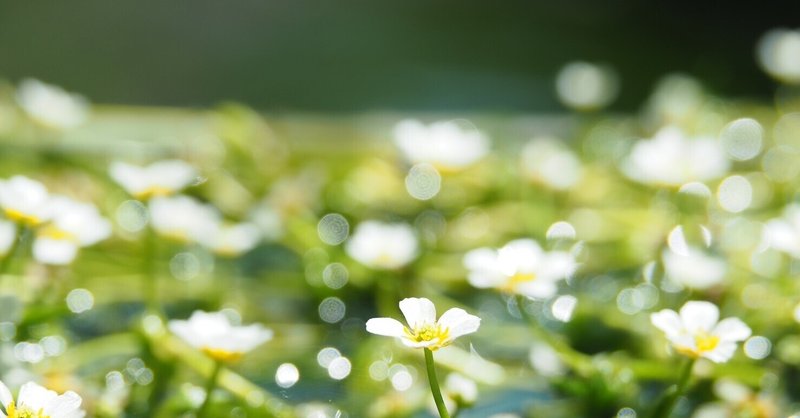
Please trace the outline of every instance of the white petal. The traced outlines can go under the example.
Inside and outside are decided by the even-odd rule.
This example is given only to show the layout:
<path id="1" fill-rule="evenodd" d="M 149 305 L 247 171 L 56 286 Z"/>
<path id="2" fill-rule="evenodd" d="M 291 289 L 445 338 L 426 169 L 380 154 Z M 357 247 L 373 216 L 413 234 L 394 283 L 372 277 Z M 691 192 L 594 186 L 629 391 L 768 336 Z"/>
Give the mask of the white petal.
<path id="1" fill-rule="evenodd" d="M 651 321 L 654 326 L 664 332 L 668 337 L 677 336 L 683 333 L 683 324 L 677 312 L 668 309 L 664 309 L 659 312 L 651 314 Z"/>
<path id="2" fill-rule="evenodd" d="M 28 382 L 21 387 L 18 396 L 17 403 L 17 407 L 26 406 L 31 409 L 36 410 L 42 408 L 57 397 L 57 393 L 47 389 L 33 382 Z"/>
<path id="3" fill-rule="evenodd" d="M 469 314 L 461 308 L 452 308 L 445 312 L 438 321 L 438 323 L 441 327 L 449 329 L 449 333 L 450 339 L 454 339 L 460 336 L 475 332 L 479 329 L 481 319 L 479 317 Z"/>
<path id="4" fill-rule="evenodd" d="M 710 332 L 719 319 L 719 309 L 713 303 L 702 301 L 688 301 L 680 310 L 680 317 L 687 331 L 694 334 L 699 331 L 706 332 Z"/>
<path id="5" fill-rule="evenodd" d="M 405 298 L 399 304 L 400 308 L 407 322 L 411 328 L 416 328 L 420 325 L 425 324 L 436 324 L 436 312 L 434 304 L 429 300 L 425 298 Z"/>
<path id="6" fill-rule="evenodd" d="M 557 284 L 551 280 L 543 279 L 535 279 L 535 280 L 518 284 L 514 290 L 516 293 L 536 299 L 546 299 L 554 296 L 557 292 Z"/>
<path id="7" fill-rule="evenodd" d="M 742 341 L 748 338 L 751 334 L 751 329 L 738 318 L 726 318 L 718 323 L 713 331 L 713 335 L 717 336 L 724 341 Z"/>
<path id="8" fill-rule="evenodd" d="M 76 257 L 78 250 L 78 246 L 73 242 L 69 240 L 44 238 L 40 237 L 35 240 L 32 248 L 34 257 L 40 263 L 55 265 L 65 265 L 71 263 Z"/>
<path id="9" fill-rule="evenodd" d="M 8 405 L 12 402 L 13 402 L 13 397 L 9 389 L 4 383 L 0 381 L 0 404 L 7 408 Z M 4 416 L 6 415 L 1 415 Z"/>
<path id="10" fill-rule="evenodd" d="M 398 321 L 392 318 L 372 318 L 366 322 L 366 330 L 373 334 L 394 337 L 402 337 L 404 334 L 404 326 Z"/>
<path id="11" fill-rule="evenodd" d="M 728 341 L 721 341 L 713 350 L 705 353 L 704 352 L 702 356 L 716 363 L 720 363 L 727 362 L 733 355 L 737 347 L 736 343 Z"/>
<path id="12" fill-rule="evenodd" d="M 80 396 L 74 392 L 68 391 L 62 395 L 58 396 L 50 401 L 47 406 L 44 407 L 44 414 L 55 417 L 60 417 L 73 412 L 80 408 L 82 400 Z"/>

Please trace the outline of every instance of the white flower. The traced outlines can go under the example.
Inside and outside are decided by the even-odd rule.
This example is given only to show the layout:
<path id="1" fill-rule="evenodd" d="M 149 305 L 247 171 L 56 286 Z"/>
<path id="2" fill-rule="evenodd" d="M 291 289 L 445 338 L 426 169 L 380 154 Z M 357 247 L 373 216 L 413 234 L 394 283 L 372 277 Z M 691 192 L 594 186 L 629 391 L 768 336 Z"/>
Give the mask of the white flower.
<path id="1" fill-rule="evenodd" d="M 769 75 L 782 82 L 793 84 L 800 83 L 800 30 L 774 29 L 766 33 L 759 42 L 757 49 L 759 61 L 762 67 Z"/>
<path id="2" fill-rule="evenodd" d="M 34 120 L 46 126 L 59 129 L 65 129 L 77 127 L 86 121 L 89 111 L 88 101 L 80 95 L 70 93 L 57 86 L 47 84 L 34 79 L 27 79 L 22 81 L 16 92 L 17 101 L 24 111 Z"/>
<path id="3" fill-rule="evenodd" d="M 463 263 L 469 271 L 468 278 L 469 283 L 478 288 L 495 288 L 507 292 L 519 294 L 534 298 L 549 298 L 556 294 L 558 282 L 574 273 L 578 265 L 571 254 L 559 251 L 545 252 L 536 241 L 529 239 L 519 239 L 508 243 L 500 249 L 481 248 L 470 251 L 464 256 Z"/>
<path id="4" fill-rule="evenodd" d="M 418 244 L 416 236 L 412 228 L 408 225 L 403 223 L 391 224 L 374 221 L 365 221 L 357 226 L 353 234 L 344 246 L 348 255 L 359 262 L 369 267 L 383 269 L 394 269 L 402 267 L 409 263 L 416 257 L 418 250 Z"/>
<path id="5" fill-rule="evenodd" d="M 219 212 L 212 206 L 201 202 L 191 197 L 180 195 L 169 197 L 158 197 L 150 200 L 149 207 L 152 225 L 155 231 L 162 235 L 184 243 L 193 242 L 212 235 L 221 221 Z"/>
<path id="6" fill-rule="evenodd" d="M 476 382 L 458 373 L 452 373 L 445 379 L 444 386 L 444 394 L 453 400 L 458 404 L 463 405 L 471 405 L 476 402 L 478 395 L 478 388 Z"/>
<path id="7" fill-rule="evenodd" d="M 629 178 L 642 183 L 654 185 L 677 187 L 690 182 L 711 180 L 722 176 L 728 171 L 729 163 L 722 145 L 715 139 L 706 137 L 688 138 L 676 127 L 668 126 L 658 131 L 652 139 L 639 141 L 633 147 L 629 155 L 622 163 L 622 170 Z"/>
<path id="8" fill-rule="evenodd" d="M 563 67 L 558 74 L 556 81 L 556 89 L 559 98 L 564 105 L 579 110 L 590 110 L 604 107 L 610 103 L 616 98 L 618 90 L 617 78 L 612 69 L 605 67 L 585 62 L 572 62 Z"/>
<path id="9" fill-rule="evenodd" d="M 0 219 L 0 256 L 3 256 L 7 255 L 17 237 L 16 229 L 16 225 L 14 223 L 10 222 Z"/>
<path id="10" fill-rule="evenodd" d="M 50 219 L 52 215 L 53 211 L 50 205 L 50 196 L 45 186 L 41 183 L 23 176 L 17 175 L 6 181 L 0 181 L 0 206 L 8 219 L 20 224 L 31 227 L 36 226 Z"/>
<path id="11" fill-rule="evenodd" d="M 395 143 L 410 163 L 429 163 L 440 171 L 447 172 L 458 171 L 476 162 L 489 152 L 490 140 L 482 132 L 475 130 L 466 130 L 453 121 L 442 121 L 426 125 L 416 120 L 405 120 L 398 123 L 394 129 L 394 137 Z"/>
<path id="12" fill-rule="evenodd" d="M 170 331 L 193 347 L 197 348 L 216 360 L 225 361 L 233 361 L 273 338 L 273 332 L 259 324 L 253 324 L 246 326 L 235 326 L 224 312 L 215 312 L 211 313 L 200 311 L 195 311 L 188 320 L 170 320 L 168 326 Z"/>
<path id="13" fill-rule="evenodd" d="M 582 175 L 582 167 L 579 158 L 558 140 L 553 138 L 535 138 L 523 147 L 521 160 L 522 164 L 522 171 L 525 176 L 534 181 L 540 182 L 554 189 L 563 190 L 570 188 L 580 180 Z"/>
<path id="14" fill-rule="evenodd" d="M 722 282 L 727 271 L 727 269 L 725 261 L 695 248 L 688 247 L 686 254 L 680 254 L 668 249 L 663 252 L 662 255 L 666 276 L 675 283 L 694 289 L 702 290 L 707 289 Z"/>
<path id="15" fill-rule="evenodd" d="M 409 326 L 405 326 L 400 322 L 392 318 L 373 318 L 367 321 L 366 326 L 367 331 L 374 334 L 400 338 L 404 345 L 415 348 L 426 348 L 433 351 L 449 345 L 460 336 L 476 332 L 480 325 L 480 318 L 469 314 L 461 308 L 452 308 L 445 312 L 437 321 L 435 305 L 427 298 L 405 298 L 398 304 Z"/>
<path id="16" fill-rule="evenodd" d="M 219 223 L 209 230 L 207 234 L 199 237 L 199 241 L 205 246 L 220 255 L 231 257 L 238 256 L 254 248 L 261 239 L 262 236 L 260 228 L 254 224 L 250 223 L 229 224 Z"/>
<path id="17" fill-rule="evenodd" d="M 746 339 L 752 334 L 750 328 L 737 318 L 728 318 L 718 322 L 719 316 L 719 309 L 713 303 L 702 301 L 689 301 L 680 309 L 680 313 L 667 309 L 651 314 L 651 321 L 655 327 L 663 331 L 670 342 L 679 353 L 692 358 L 706 358 L 716 363 L 726 362 L 732 357 L 737 347 L 737 343 Z"/>
<path id="18" fill-rule="evenodd" d="M 111 178 L 137 199 L 144 200 L 160 196 L 167 196 L 177 193 L 195 181 L 198 175 L 194 167 L 181 160 L 165 160 L 153 163 L 146 167 L 142 167 L 121 162 L 114 162 L 110 167 L 110 174 Z"/>
<path id="19" fill-rule="evenodd" d="M 68 391 L 60 395 L 33 382 L 29 382 L 21 386 L 16 402 L 6 384 L 0 383 L 0 401 L 4 408 L 5 412 L 0 411 L 0 417 L 15 418 L 82 418 L 87 414 L 81 408 L 82 398 L 74 392 Z"/>
<path id="20" fill-rule="evenodd" d="M 33 244 L 33 254 L 35 259 L 41 263 L 57 265 L 65 265 L 73 261 L 77 254 L 79 248 L 90 246 L 109 237 L 111 233 L 111 223 L 100 214 L 94 205 L 75 201 L 63 196 L 55 196 L 50 199 L 50 203 L 54 216 L 49 223 L 36 230 L 36 238 Z"/>
<path id="21" fill-rule="evenodd" d="M 795 258 L 800 258 L 800 205 L 796 204 L 791 204 L 784 209 L 783 217 L 773 219 L 767 222 L 762 233 L 762 238 L 771 247 L 775 249 L 786 253 Z"/>

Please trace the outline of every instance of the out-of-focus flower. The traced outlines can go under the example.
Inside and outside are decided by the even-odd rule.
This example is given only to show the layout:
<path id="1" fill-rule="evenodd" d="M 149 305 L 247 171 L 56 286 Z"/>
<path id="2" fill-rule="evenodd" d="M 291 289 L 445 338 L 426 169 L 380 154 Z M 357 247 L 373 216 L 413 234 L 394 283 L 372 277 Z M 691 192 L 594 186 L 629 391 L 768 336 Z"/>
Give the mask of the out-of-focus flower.
<path id="1" fill-rule="evenodd" d="M 675 283 L 682 285 L 689 288 L 701 290 L 710 288 L 722 282 L 727 271 L 726 262 L 720 259 L 695 248 L 688 247 L 686 254 L 680 254 L 668 249 L 663 251 L 662 255 L 666 276 Z"/>
<path id="2" fill-rule="evenodd" d="M 478 388 L 476 382 L 458 373 L 452 373 L 445 379 L 443 394 L 453 400 L 456 404 L 466 406 L 472 405 L 477 401 L 478 393 Z"/>
<path id="3" fill-rule="evenodd" d="M 198 349 L 214 359 L 220 361 L 235 361 L 258 346 L 272 339 L 273 332 L 259 324 L 253 324 L 246 326 L 239 326 L 232 324 L 228 316 L 222 312 L 211 312 L 195 311 L 188 320 L 170 320 L 168 326 L 170 331 L 193 347 Z"/>
<path id="4" fill-rule="evenodd" d="M 57 86 L 47 84 L 35 79 L 26 79 L 21 82 L 16 93 L 17 102 L 30 118 L 50 128 L 63 129 L 73 128 L 82 124 L 87 120 L 89 112 L 89 103 L 84 97 L 68 92 Z"/>
<path id="5" fill-rule="evenodd" d="M 630 178 L 635 181 L 647 184 L 660 186 L 677 187 L 690 182 L 711 180 L 723 176 L 728 170 L 729 162 L 721 145 L 716 139 L 703 137 L 693 138 L 687 138 L 677 127 L 667 126 L 658 131 L 652 139 L 639 141 L 633 147 L 629 155 L 622 163 L 622 171 Z"/>
<path id="6" fill-rule="evenodd" d="M 433 123 L 427 126 L 418 120 L 405 120 L 398 123 L 394 129 L 394 141 L 409 162 L 414 163 L 429 163 L 442 172 L 450 172 L 459 171 L 476 162 L 489 153 L 490 141 L 483 133 L 477 130 L 466 130 L 454 121 L 442 121 Z"/>
<path id="7" fill-rule="evenodd" d="M 152 199 L 149 204 L 152 226 L 156 232 L 166 237 L 185 243 L 198 241 L 204 237 L 213 236 L 221 221 L 219 212 L 212 206 L 201 202 L 191 197 L 181 195 L 168 197 L 160 197 Z"/>
<path id="8" fill-rule="evenodd" d="M 115 162 L 111 164 L 109 171 L 111 178 L 137 199 L 145 200 L 157 197 L 172 195 L 179 192 L 196 180 L 198 173 L 193 166 L 181 160 L 165 160 L 153 163 L 145 167 L 137 166 L 122 162 Z"/>
<path id="9" fill-rule="evenodd" d="M 785 83 L 794 84 L 800 83 L 800 30 L 774 29 L 766 33 L 760 40 L 757 47 L 757 54 L 759 62 L 762 67 L 769 75 L 778 80 Z"/>
<path id="10" fill-rule="evenodd" d="M 786 253 L 795 258 L 800 258 L 800 205 L 794 204 L 786 206 L 782 217 L 773 219 L 767 222 L 762 233 L 763 238 L 769 246 L 775 249 Z"/>
<path id="11" fill-rule="evenodd" d="M 8 254 L 9 251 L 13 245 L 14 241 L 17 237 L 15 224 L 4 220 L 0 220 L 0 256 L 4 256 Z"/>
<path id="12" fill-rule="evenodd" d="M 544 252 L 536 241 L 529 239 L 519 239 L 508 243 L 500 249 L 481 248 L 470 251 L 464 256 L 463 263 L 469 271 L 468 280 L 472 285 L 478 288 L 495 288 L 505 292 L 520 294 L 534 298 L 549 298 L 556 294 L 558 282 L 574 273 L 577 267 L 576 259 L 569 253 L 560 251 Z"/>
<path id="13" fill-rule="evenodd" d="M 111 225 L 109 221 L 102 217 L 94 205 L 75 201 L 63 196 L 53 196 L 49 201 L 54 214 L 50 222 L 36 230 L 36 238 L 33 244 L 33 255 L 36 260 L 44 264 L 63 265 L 68 264 L 74 260 L 79 248 L 89 246 L 107 238 L 111 235 Z"/>
<path id="14" fill-rule="evenodd" d="M 50 204 L 50 196 L 45 186 L 39 182 L 28 178 L 24 176 L 17 175 L 6 181 L 0 181 L 0 204 L 7 219 L 29 227 L 35 227 L 50 219 L 53 212 Z"/>
<path id="15" fill-rule="evenodd" d="M 591 110 L 601 108 L 609 104 L 616 98 L 618 90 L 618 81 L 615 72 L 610 68 L 581 61 L 569 63 L 561 69 L 556 80 L 556 89 L 559 99 L 564 105 L 577 110 Z"/>
<path id="16" fill-rule="evenodd" d="M 409 327 L 392 318 L 373 318 L 367 321 L 366 330 L 371 333 L 379 335 L 399 338 L 405 346 L 416 348 L 426 348 L 433 351 L 449 345 L 460 336 L 476 332 L 480 325 L 480 318 L 469 314 L 461 308 L 452 308 L 447 311 L 437 320 L 435 307 L 432 301 L 425 298 L 407 298 L 398 303 Z"/>
<path id="17" fill-rule="evenodd" d="M 4 412 L 0 411 L 0 417 L 15 418 L 82 418 L 87 414 L 81 408 L 82 398 L 72 390 L 60 395 L 33 382 L 25 383 L 21 388 L 15 401 L 9 389 L 4 383 L 0 382 L 0 402 L 4 407 Z"/>
<path id="18" fill-rule="evenodd" d="M 523 174 L 533 181 L 540 182 L 553 189 L 562 190 L 568 189 L 580 181 L 582 174 L 582 167 L 579 158 L 558 140 L 554 138 L 537 138 L 532 140 L 523 148 L 521 160 Z"/>
<path id="19" fill-rule="evenodd" d="M 207 234 L 199 237 L 199 242 L 219 255 L 229 257 L 236 257 L 254 248 L 258 243 L 262 236 L 260 228 L 254 224 L 248 223 L 231 224 L 219 223 L 214 228 L 210 228 Z"/>
<path id="20" fill-rule="evenodd" d="M 404 266 L 410 262 L 416 257 L 418 250 L 417 238 L 413 230 L 409 225 L 402 223 L 391 224 L 374 221 L 365 221 L 357 226 L 353 234 L 346 244 L 345 249 L 348 255 L 357 261 L 371 268 L 386 269 L 396 269 Z"/>
<path id="21" fill-rule="evenodd" d="M 727 318 L 719 322 L 719 309 L 713 303 L 702 301 L 689 301 L 680 309 L 680 313 L 667 309 L 651 314 L 651 321 L 655 327 L 663 331 L 670 342 L 679 353 L 692 358 L 706 358 L 716 363 L 727 362 L 733 355 L 737 347 L 737 343 L 746 339 L 751 335 L 751 329 L 736 317 Z"/>

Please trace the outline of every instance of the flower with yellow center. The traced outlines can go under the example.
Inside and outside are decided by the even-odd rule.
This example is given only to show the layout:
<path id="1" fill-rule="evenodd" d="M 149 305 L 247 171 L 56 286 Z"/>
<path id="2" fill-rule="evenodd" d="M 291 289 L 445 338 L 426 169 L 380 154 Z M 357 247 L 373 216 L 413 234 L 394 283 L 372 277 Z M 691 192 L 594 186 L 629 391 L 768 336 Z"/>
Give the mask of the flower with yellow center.
<path id="1" fill-rule="evenodd" d="M 193 243 L 212 235 L 221 221 L 221 215 L 215 207 L 188 196 L 179 195 L 175 196 L 154 198 L 149 203 L 151 225 L 156 232 L 165 237 L 184 243 Z"/>
<path id="2" fill-rule="evenodd" d="M 463 261 L 465 267 L 469 270 L 468 279 L 469 283 L 478 288 L 494 288 L 507 293 L 518 294 L 534 298 L 545 299 L 551 297 L 556 294 L 558 282 L 572 275 L 577 268 L 577 264 L 573 256 L 569 253 L 560 251 L 544 252 L 537 242 L 529 239 L 519 239 L 508 243 L 500 249 L 484 248 L 475 249 L 465 254 Z"/>
<path id="3" fill-rule="evenodd" d="M 366 322 L 366 331 L 374 334 L 399 338 L 405 346 L 416 348 L 426 348 L 433 351 L 451 344 L 457 337 L 478 331 L 480 323 L 480 318 L 469 314 L 461 308 L 448 309 L 437 321 L 435 305 L 427 298 L 406 298 L 399 303 L 400 309 L 406 320 L 408 327 L 393 318 L 373 318 Z"/>
<path id="4" fill-rule="evenodd" d="M 403 223 L 390 224 L 377 221 L 365 221 L 357 226 L 352 236 L 345 245 L 345 250 L 349 256 L 362 264 L 375 269 L 397 269 L 406 265 L 416 258 L 418 251 L 418 245 L 417 238 L 411 226 Z"/>
<path id="5" fill-rule="evenodd" d="M 50 204 L 50 196 L 45 186 L 41 183 L 26 177 L 17 175 L 5 181 L 0 181 L 0 206 L 6 218 L 15 223 L 28 227 L 35 227 L 49 220 L 53 213 L 53 209 Z"/>
<path id="6" fill-rule="evenodd" d="M 46 127 L 56 129 L 67 129 L 74 128 L 82 124 L 89 118 L 89 103 L 85 98 L 77 94 L 68 92 L 57 86 L 52 85 L 33 79 L 26 79 L 21 82 L 16 93 L 16 98 L 19 105 L 31 119 Z"/>
<path id="7" fill-rule="evenodd" d="M 394 129 L 394 137 L 395 143 L 411 164 L 426 163 L 433 165 L 438 170 L 445 173 L 460 171 L 480 160 L 489 152 L 490 142 L 486 135 L 475 129 L 466 129 L 454 121 L 441 121 L 426 125 L 416 120 L 405 120 L 398 123 Z"/>
<path id="8" fill-rule="evenodd" d="M 728 318 L 718 322 L 719 316 L 719 309 L 713 303 L 702 301 L 689 301 L 681 308 L 679 313 L 672 310 L 666 309 L 651 315 L 651 322 L 664 333 L 677 352 L 691 358 L 706 358 L 716 363 L 722 363 L 728 361 L 733 355 L 737 347 L 737 343 L 746 339 L 752 334 L 749 327 L 737 318 Z"/>
<path id="9" fill-rule="evenodd" d="M 273 332 L 259 324 L 253 324 L 246 326 L 239 326 L 232 323 L 230 317 L 223 312 L 211 312 L 195 311 L 188 320 L 170 320 L 168 326 L 172 332 L 190 345 L 200 350 L 217 361 L 230 362 L 235 361 L 258 346 L 272 339 Z"/>
<path id="10" fill-rule="evenodd" d="M 219 256 L 228 257 L 237 257 L 253 249 L 260 242 L 262 235 L 261 230 L 255 224 L 249 223 L 227 224 L 229 223 L 218 223 L 212 228 L 208 228 L 206 234 L 199 237 L 199 242 Z"/>
<path id="11" fill-rule="evenodd" d="M 75 258 L 80 248 L 89 246 L 109 237 L 111 233 L 111 225 L 109 221 L 102 217 L 94 205 L 75 201 L 63 196 L 53 196 L 50 204 L 53 209 L 54 216 L 50 222 L 36 230 L 36 238 L 33 244 L 33 255 L 38 262 L 53 265 L 65 265 L 71 263 Z"/>
<path id="12" fill-rule="evenodd" d="M 136 166 L 122 162 L 114 162 L 110 167 L 110 177 L 121 186 L 130 194 L 140 200 L 147 200 L 157 197 L 169 196 L 179 192 L 196 180 L 198 174 L 194 167 L 182 160 L 166 160 L 153 163 L 145 167 Z"/>
<path id="13" fill-rule="evenodd" d="M 83 418 L 87 414 L 81 408 L 82 398 L 74 392 L 68 391 L 60 395 L 33 382 L 26 383 L 20 389 L 16 402 L 6 384 L 0 383 L 0 402 L 4 408 L 0 413 L 0 417 L 5 418 Z"/>

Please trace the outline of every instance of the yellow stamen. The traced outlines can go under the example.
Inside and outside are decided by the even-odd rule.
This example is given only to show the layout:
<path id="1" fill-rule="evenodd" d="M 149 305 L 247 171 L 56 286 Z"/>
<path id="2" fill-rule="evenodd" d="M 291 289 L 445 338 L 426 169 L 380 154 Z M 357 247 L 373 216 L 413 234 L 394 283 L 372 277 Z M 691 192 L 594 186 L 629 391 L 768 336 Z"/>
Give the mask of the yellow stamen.
<path id="1" fill-rule="evenodd" d="M 676 347 L 677 352 L 692 358 L 698 358 L 704 353 L 712 351 L 718 346 L 720 339 L 718 336 L 710 335 L 706 333 L 700 333 L 694 336 L 695 344 L 695 348 L 685 347 Z"/>
<path id="2" fill-rule="evenodd" d="M 449 328 L 443 328 L 438 325 L 432 324 L 427 324 L 414 328 L 413 330 L 406 327 L 404 327 L 404 332 L 408 338 L 417 343 L 433 341 L 437 341 L 437 344 L 427 347 L 429 349 L 433 351 L 446 346 L 450 344 L 449 337 Z"/>
<path id="3" fill-rule="evenodd" d="M 533 273 L 521 273 L 517 272 L 512 276 L 502 285 L 501 290 L 508 292 L 514 292 L 518 285 L 532 281 L 536 279 L 536 275 Z"/>
<path id="4" fill-rule="evenodd" d="M 77 237 L 71 233 L 58 228 L 51 224 L 43 228 L 38 231 L 37 233 L 39 236 L 56 240 L 64 240 L 68 241 L 77 242 Z"/>
<path id="5" fill-rule="evenodd" d="M 51 418 L 47 415 L 44 415 L 43 408 L 42 408 L 35 412 L 27 408 L 19 410 L 16 407 L 14 402 L 12 402 L 7 407 L 7 411 L 8 418 Z"/>
<path id="6" fill-rule="evenodd" d="M 168 196 L 173 194 L 173 190 L 169 188 L 161 186 L 156 185 L 145 189 L 138 193 L 133 196 L 140 200 L 148 200 L 155 197 L 159 197 Z"/>
<path id="7" fill-rule="evenodd" d="M 201 351 L 210 357 L 218 361 L 229 363 L 238 361 L 242 356 L 242 352 L 232 352 L 227 350 L 216 348 L 205 347 Z"/>
<path id="8" fill-rule="evenodd" d="M 33 227 L 37 226 L 42 223 L 42 220 L 32 215 L 27 214 L 17 210 L 5 208 L 4 212 L 6 217 L 10 220 L 17 223 L 23 224 L 27 226 Z"/>

